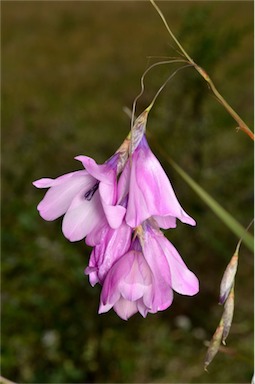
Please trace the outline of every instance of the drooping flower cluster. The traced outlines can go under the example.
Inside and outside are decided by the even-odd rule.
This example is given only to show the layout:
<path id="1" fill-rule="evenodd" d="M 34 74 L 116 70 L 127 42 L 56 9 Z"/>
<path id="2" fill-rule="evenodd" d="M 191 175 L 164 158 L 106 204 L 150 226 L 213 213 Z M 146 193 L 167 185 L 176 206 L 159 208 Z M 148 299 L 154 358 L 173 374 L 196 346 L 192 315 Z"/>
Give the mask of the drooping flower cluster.
<path id="1" fill-rule="evenodd" d="M 160 229 L 176 228 L 176 219 L 194 226 L 196 222 L 181 208 L 170 182 L 161 165 L 150 149 L 145 134 L 145 130 L 148 113 L 146 109 L 137 119 L 131 131 L 131 137 L 128 137 L 112 157 L 100 166 L 92 159 L 86 156 L 76 156 L 85 169 L 67 174 L 54 179 L 44 178 L 32 183 L 39 188 L 50 188 L 38 206 L 39 213 L 46 220 L 54 220 L 64 215 L 62 226 L 64 236 L 71 241 L 77 241 L 85 238 L 86 244 L 93 247 L 88 266 L 85 270 L 93 287 L 97 282 L 102 286 L 99 313 L 104 313 L 113 308 L 120 317 L 126 320 L 136 312 L 140 312 L 145 317 L 148 313 L 155 313 L 170 306 L 173 299 L 173 290 L 181 294 L 194 295 L 199 291 L 198 279 L 187 267 L 175 248 L 164 235 Z"/>

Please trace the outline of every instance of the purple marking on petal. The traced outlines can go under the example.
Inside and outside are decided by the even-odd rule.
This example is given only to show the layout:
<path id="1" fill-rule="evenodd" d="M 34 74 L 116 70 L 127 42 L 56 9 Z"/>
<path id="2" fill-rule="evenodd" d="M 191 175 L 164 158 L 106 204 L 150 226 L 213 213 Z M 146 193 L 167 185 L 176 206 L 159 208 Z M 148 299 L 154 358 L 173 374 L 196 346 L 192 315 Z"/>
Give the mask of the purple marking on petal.
<path id="1" fill-rule="evenodd" d="M 99 182 L 97 182 L 91 189 L 87 191 L 84 195 L 85 200 L 90 201 L 97 190 L 99 186 Z"/>

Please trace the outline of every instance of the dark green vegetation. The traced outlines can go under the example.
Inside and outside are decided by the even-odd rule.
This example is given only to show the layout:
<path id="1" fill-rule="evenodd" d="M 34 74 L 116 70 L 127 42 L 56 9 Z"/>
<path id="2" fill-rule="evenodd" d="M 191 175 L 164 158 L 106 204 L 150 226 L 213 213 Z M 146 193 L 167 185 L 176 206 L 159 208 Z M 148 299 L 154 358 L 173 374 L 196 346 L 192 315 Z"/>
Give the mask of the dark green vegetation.
<path id="1" fill-rule="evenodd" d="M 140 78 L 148 62 L 147 56 L 178 56 L 170 39 L 154 9 L 148 2 L 17 2 L 6 1 L 2 3 L 2 103 L 3 107 L 2 234 L 2 375 L 14 381 L 26 383 L 127 383 L 207 383 L 250 383 L 253 367 L 253 258 L 250 252 L 242 245 L 236 285 L 236 304 L 233 324 L 226 348 L 222 349 L 209 369 L 209 374 L 203 371 L 203 360 L 206 352 L 205 341 L 210 339 L 220 319 L 223 308 L 217 305 L 220 280 L 238 240 L 199 199 L 162 158 L 162 162 L 172 181 L 182 205 L 197 221 L 197 228 L 192 228 L 181 223 L 168 234 L 190 268 L 200 278 L 201 292 L 193 298 L 176 295 L 172 306 L 166 311 L 143 318 L 137 314 L 126 323 L 113 312 L 97 315 L 100 287 L 91 288 L 83 271 L 87 264 L 90 251 L 82 242 L 71 244 L 61 235 L 61 221 L 49 223 L 42 220 L 35 209 L 44 193 L 31 185 L 32 181 L 44 176 L 53 177 L 81 167 L 72 157 L 84 153 L 102 162 L 110 156 L 128 133 L 129 121 L 122 109 L 130 106 L 139 89 Z M 241 132 L 235 133 L 236 124 L 213 98 L 205 83 L 191 67 L 177 74 L 162 93 L 149 117 L 148 128 L 167 153 L 236 218 L 245 227 L 252 218 L 253 190 L 253 149 L 251 140 Z M 167 20 L 191 56 L 207 70 L 223 95 L 250 126 L 253 120 L 253 62 L 253 2 L 166 2 L 160 3 Z M 138 113 L 146 108 L 158 88 L 177 66 L 170 65 L 154 69 L 146 79 L 146 90 L 138 105 Z M 181 325 L 181 316 L 185 316 L 186 325 Z"/>

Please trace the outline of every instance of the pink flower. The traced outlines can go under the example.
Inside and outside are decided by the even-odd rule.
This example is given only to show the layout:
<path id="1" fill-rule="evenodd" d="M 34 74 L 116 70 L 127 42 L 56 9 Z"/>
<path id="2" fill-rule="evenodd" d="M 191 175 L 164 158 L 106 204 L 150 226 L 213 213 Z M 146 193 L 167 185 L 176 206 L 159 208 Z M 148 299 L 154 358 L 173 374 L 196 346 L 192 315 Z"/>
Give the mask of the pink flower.
<path id="1" fill-rule="evenodd" d="M 199 289 L 198 279 L 188 268 L 175 248 L 165 237 L 159 228 L 176 228 L 176 218 L 187 224 L 196 225 L 195 221 L 185 212 L 179 203 L 170 182 L 161 165 L 150 149 L 145 136 L 146 122 L 150 108 L 148 107 L 136 120 L 128 136 L 112 157 L 103 164 L 99 165 L 91 158 L 86 156 L 76 156 L 86 169 L 63 175 L 55 179 L 45 178 L 38 180 L 33 183 L 37 188 L 49 188 L 44 197 L 37 207 L 40 214 L 45 220 L 51 221 L 63 216 L 62 229 L 65 236 L 71 241 L 77 241 L 86 237 L 86 244 L 93 247 L 88 266 L 85 270 L 93 287 L 97 283 L 102 284 L 99 313 L 104 313 L 113 308 L 120 317 L 126 320 L 138 311 L 144 318 L 149 313 L 155 313 L 169 307 L 173 300 L 173 291 L 185 295 L 195 295 Z"/>
<path id="2" fill-rule="evenodd" d="M 176 218 L 187 224 L 196 225 L 195 221 L 183 210 L 177 199 L 170 182 L 161 165 L 150 149 L 144 134 L 143 137 L 134 151 L 130 160 L 126 164 L 119 181 L 118 186 L 118 201 L 120 202 L 124 197 L 128 195 L 128 202 L 126 216 L 126 223 L 133 228 L 138 227 L 144 221 L 152 216 L 156 219 L 160 227 L 165 229 L 176 227 Z"/>
<path id="3" fill-rule="evenodd" d="M 43 199 L 39 204 L 37 208 L 42 218 L 49 221 L 54 220 L 63 215 L 64 215 L 62 227 L 63 233 L 70 241 L 77 241 L 82 239 L 95 228 L 106 217 L 111 228 L 117 228 L 121 225 L 126 210 L 123 206 L 117 205 L 117 174 L 118 154 L 111 157 L 106 163 L 99 165 L 91 158 L 84 156 L 77 156 L 76 159 L 82 162 L 86 170 L 76 171 L 59 177 L 55 179 L 45 178 L 38 180 L 33 183 L 37 188 L 49 188 Z"/>
<path id="4" fill-rule="evenodd" d="M 145 318 L 148 313 L 154 313 L 165 309 L 171 305 L 173 298 L 173 290 L 181 294 L 192 296 L 198 292 L 199 288 L 198 279 L 187 267 L 179 254 L 172 244 L 167 240 L 152 220 L 144 222 L 141 234 L 138 231 L 139 241 L 137 237 L 133 242 L 129 251 L 118 259 L 112 266 L 106 276 L 103 285 L 99 313 L 103 313 L 109 311 L 112 307 L 120 317 L 126 320 L 135 313 L 139 311 Z"/>
<path id="5" fill-rule="evenodd" d="M 145 317 L 151 305 L 152 297 L 152 293 L 153 275 L 141 251 L 130 250 L 115 263 L 109 271 L 105 279 L 101 295 L 101 299 L 99 313 L 103 313 L 108 311 L 113 307 L 116 312 L 122 319 L 126 320 L 138 311 Z"/>

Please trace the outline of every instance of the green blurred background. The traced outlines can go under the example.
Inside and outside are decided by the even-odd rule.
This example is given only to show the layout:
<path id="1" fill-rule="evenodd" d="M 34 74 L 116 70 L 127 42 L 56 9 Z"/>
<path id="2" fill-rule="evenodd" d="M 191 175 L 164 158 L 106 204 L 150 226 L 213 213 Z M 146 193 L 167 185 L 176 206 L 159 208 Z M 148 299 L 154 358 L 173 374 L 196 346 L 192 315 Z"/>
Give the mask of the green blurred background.
<path id="1" fill-rule="evenodd" d="M 61 235 L 61 220 L 46 223 L 38 215 L 36 206 L 45 193 L 32 187 L 32 181 L 42 177 L 54 177 L 81 167 L 73 157 L 83 153 L 102 162 L 112 154 L 129 131 L 129 120 L 122 107 L 130 107 L 140 88 L 140 78 L 147 65 L 161 59 L 148 59 L 149 56 L 172 57 L 178 54 L 159 17 L 149 2 L 2 1 L 2 141 L 3 147 L 2 187 L 2 375 L 14 381 L 25 383 L 231 383 L 251 382 L 253 367 L 253 258 L 250 252 L 242 245 L 236 285 L 236 302 L 233 324 L 227 346 L 220 351 L 206 374 L 202 369 L 206 350 L 205 342 L 210 339 L 222 314 L 222 308 L 217 304 L 221 277 L 238 240 L 204 204 L 155 150 L 173 183 L 177 194 L 185 210 L 197 219 L 197 228 L 192 228 L 181 223 L 167 235 L 177 248 L 190 268 L 200 279 L 200 293 L 193 298 L 176 294 L 173 304 L 168 310 L 143 318 L 138 313 L 125 323 L 112 311 L 103 315 L 97 315 L 100 287 L 92 288 L 83 273 L 91 250 L 82 242 L 71 244 Z M 158 99 L 149 117 L 148 129 L 167 152 L 177 163 L 245 226 L 250 222 L 253 212 L 253 149 L 251 140 L 244 133 L 235 131 L 236 124 L 212 95 L 204 81 L 191 67 L 179 73 L 172 79 Z M 180 2 L 159 2 L 171 27 L 195 61 L 206 69 L 223 95 L 249 125 L 253 123 L 253 3 L 240 1 L 214 2 Z M 177 68 L 174 64 L 153 69 L 146 79 L 145 93 L 138 103 L 138 114 L 147 106 L 162 83 Z"/>

